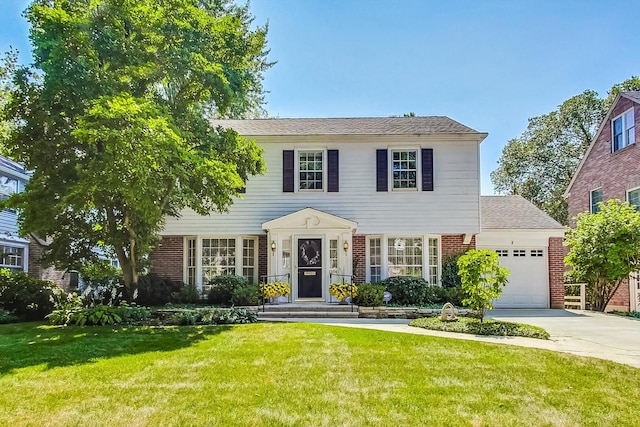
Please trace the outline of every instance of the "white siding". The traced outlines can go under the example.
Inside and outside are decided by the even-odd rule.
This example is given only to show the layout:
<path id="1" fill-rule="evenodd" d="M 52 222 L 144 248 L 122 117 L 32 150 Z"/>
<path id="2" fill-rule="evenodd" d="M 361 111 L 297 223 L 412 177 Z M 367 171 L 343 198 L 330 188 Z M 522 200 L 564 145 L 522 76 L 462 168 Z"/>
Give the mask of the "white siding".
<path id="1" fill-rule="evenodd" d="M 245 234 L 262 234 L 262 223 L 307 207 L 313 208 L 357 222 L 357 234 L 416 234 L 479 233 L 479 145 L 477 141 L 447 138 L 386 136 L 312 137 L 262 137 L 257 141 L 265 150 L 264 155 L 268 170 L 264 175 L 250 178 L 244 200 L 237 200 L 227 213 L 202 217 L 189 210 L 184 211 L 179 219 L 168 217 L 164 235 Z M 376 149 L 390 149 L 394 148 L 432 148 L 434 156 L 434 191 L 376 192 Z M 339 149 L 340 192 L 311 192 L 282 193 L 282 151 L 298 149 Z"/>

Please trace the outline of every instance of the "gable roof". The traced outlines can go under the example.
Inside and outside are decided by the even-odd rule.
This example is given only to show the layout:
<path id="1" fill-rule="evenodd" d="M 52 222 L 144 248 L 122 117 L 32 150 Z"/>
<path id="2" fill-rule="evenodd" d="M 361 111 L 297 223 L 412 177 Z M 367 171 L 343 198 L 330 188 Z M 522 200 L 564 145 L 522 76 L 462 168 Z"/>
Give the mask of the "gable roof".
<path id="1" fill-rule="evenodd" d="M 552 218 L 546 213 L 521 196 L 517 195 L 510 195 L 508 196 L 481 196 L 481 230 L 489 229 L 532 230 L 547 230 L 560 229 L 564 230 L 566 228 Z"/>
<path id="2" fill-rule="evenodd" d="M 312 229 L 318 230 L 321 229 L 342 229 L 352 231 L 356 229 L 358 224 L 356 222 L 312 208 L 308 207 L 289 214 L 273 219 L 262 224 L 262 230 L 287 229 L 307 230 Z"/>
<path id="3" fill-rule="evenodd" d="M 411 135 L 456 134 L 476 135 L 481 142 L 488 134 L 479 132 L 445 116 L 423 116 L 421 117 L 379 117 L 357 118 L 285 118 L 234 120 L 210 120 L 213 126 L 231 127 L 241 135 L 250 136 L 319 135 Z"/>
<path id="4" fill-rule="evenodd" d="M 0 171 L 8 173 L 20 178 L 27 180 L 29 179 L 29 173 L 24 167 L 21 163 L 12 160 L 4 156 L 0 156 Z"/>
<path id="5" fill-rule="evenodd" d="M 619 92 L 618 94 L 612 103 L 607 113 L 601 122 L 596 133 L 593 138 L 589 146 L 583 156 L 576 170 L 573 175 L 571 180 L 564 193 L 564 197 L 568 197 L 571 189 L 577 177 L 596 142 L 599 138 L 605 125 L 610 119 L 613 111 L 622 97 L 630 100 L 635 103 L 640 104 L 640 91 Z"/>

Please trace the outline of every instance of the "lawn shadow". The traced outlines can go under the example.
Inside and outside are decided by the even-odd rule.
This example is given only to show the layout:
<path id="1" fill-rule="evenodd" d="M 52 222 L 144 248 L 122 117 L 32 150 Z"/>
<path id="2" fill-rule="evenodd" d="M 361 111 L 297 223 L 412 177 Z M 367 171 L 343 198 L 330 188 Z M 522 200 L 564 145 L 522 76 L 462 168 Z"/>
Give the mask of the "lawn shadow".
<path id="1" fill-rule="evenodd" d="M 17 323 L 19 324 L 0 325 L 0 377 L 18 369 L 32 366 L 45 365 L 45 369 L 92 363 L 100 359 L 154 352 L 169 352 L 189 347 L 212 336 L 232 329 L 227 325 L 209 326 L 154 327 L 146 326 L 87 326 L 83 327 L 75 326 L 62 327 L 45 325 L 41 323 Z"/>

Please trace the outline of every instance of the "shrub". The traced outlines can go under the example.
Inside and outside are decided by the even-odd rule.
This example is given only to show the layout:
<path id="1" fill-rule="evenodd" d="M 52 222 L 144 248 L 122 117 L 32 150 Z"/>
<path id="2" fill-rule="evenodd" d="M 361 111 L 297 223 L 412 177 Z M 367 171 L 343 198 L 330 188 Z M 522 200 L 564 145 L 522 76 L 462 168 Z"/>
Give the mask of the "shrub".
<path id="1" fill-rule="evenodd" d="M 444 288 L 442 289 L 443 293 L 441 303 L 445 303 L 449 302 L 455 306 L 461 307 L 464 306 L 463 301 L 466 297 L 464 292 L 461 286 L 456 286 L 458 287 Z"/>
<path id="2" fill-rule="evenodd" d="M 231 305 L 250 306 L 255 306 L 260 304 L 262 299 L 259 286 L 251 284 L 247 284 L 246 286 L 239 287 L 234 290 L 231 300 Z"/>
<path id="3" fill-rule="evenodd" d="M 188 304 L 196 304 L 201 302 L 201 295 L 198 288 L 195 284 L 183 284 L 178 295 L 174 298 L 171 299 L 175 300 L 172 302 L 178 302 Z"/>
<path id="4" fill-rule="evenodd" d="M 7 269 L 0 269 L 0 308 L 11 312 L 21 320 L 41 320 L 52 311 L 53 307 L 52 296 L 52 290 L 58 286 L 51 282 L 36 279 L 23 272 L 12 272 Z"/>
<path id="5" fill-rule="evenodd" d="M 145 276 L 141 276 L 138 281 L 137 294 L 135 301 L 138 305 L 145 306 L 161 306 L 173 301 L 175 295 L 180 295 L 183 287 L 182 283 L 166 278 L 162 278 L 154 274 L 150 274 Z"/>
<path id="6" fill-rule="evenodd" d="M 85 286 L 90 286 L 94 288 L 101 287 L 107 287 L 122 286 L 122 273 L 121 269 L 113 266 L 107 260 L 97 260 L 99 261 L 92 262 L 82 267 L 80 271 L 80 275 Z"/>
<path id="7" fill-rule="evenodd" d="M 458 260 L 463 253 L 448 255 L 443 261 L 442 266 L 441 283 L 442 287 L 447 289 L 450 288 L 461 287 L 462 284 L 458 273 L 459 269 L 457 264 Z"/>
<path id="8" fill-rule="evenodd" d="M 17 321 L 18 320 L 17 316 L 13 315 L 10 311 L 4 309 L 0 309 L 0 324 L 12 323 Z"/>
<path id="9" fill-rule="evenodd" d="M 383 305 L 383 300 L 385 289 L 384 285 L 378 284 L 364 283 L 357 286 L 357 292 L 356 302 L 359 306 L 368 307 L 375 307 Z"/>
<path id="10" fill-rule="evenodd" d="M 209 325 L 224 324 L 240 324 L 253 323 L 257 322 L 257 313 L 246 309 L 233 307 L 231 308 L 212 308 L 208 309 L 204 308 L 188 309 L 181 310 L 170 316 L 166 323 L 176 325 L 186 325 L 205 324 Z"/>
<path id="11" fill-rule="evenodd" d="M 232 275 L 221 275 L 213 278 L 209 283 L 211 287 L 207 297 L 208 303 L 216 305 L 228 306 L 232 305 L 232 298 L 236 289 L 248 286 L 248 283 L 246 278 L 242 276 Z"/>
<path id="12" fill-rule="evenodd" d="M 401 305 L 422 305 L 428 303 L 427 299 L 429 290 L 429 285 L 427 281 L 420 277 L 404 276 L 393 276 L 395 277 L 390 277 L 380 282 L 392 296 L 392 302 Z"/>

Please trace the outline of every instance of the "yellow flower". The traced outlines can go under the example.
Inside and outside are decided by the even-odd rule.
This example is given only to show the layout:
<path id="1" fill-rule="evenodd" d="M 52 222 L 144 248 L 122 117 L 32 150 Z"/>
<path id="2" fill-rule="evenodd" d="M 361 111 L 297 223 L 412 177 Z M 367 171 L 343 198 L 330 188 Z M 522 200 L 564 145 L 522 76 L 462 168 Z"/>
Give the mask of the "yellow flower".
<path id="1" fill-rule="evenodd" d="M 273 298 L 279 295 L 285 297 L 290 295 L 290 286 L 288 283 L 280 282 L 272 282 L 260 285 L 260 289 L 262 293 L 265 298 Z"/>

